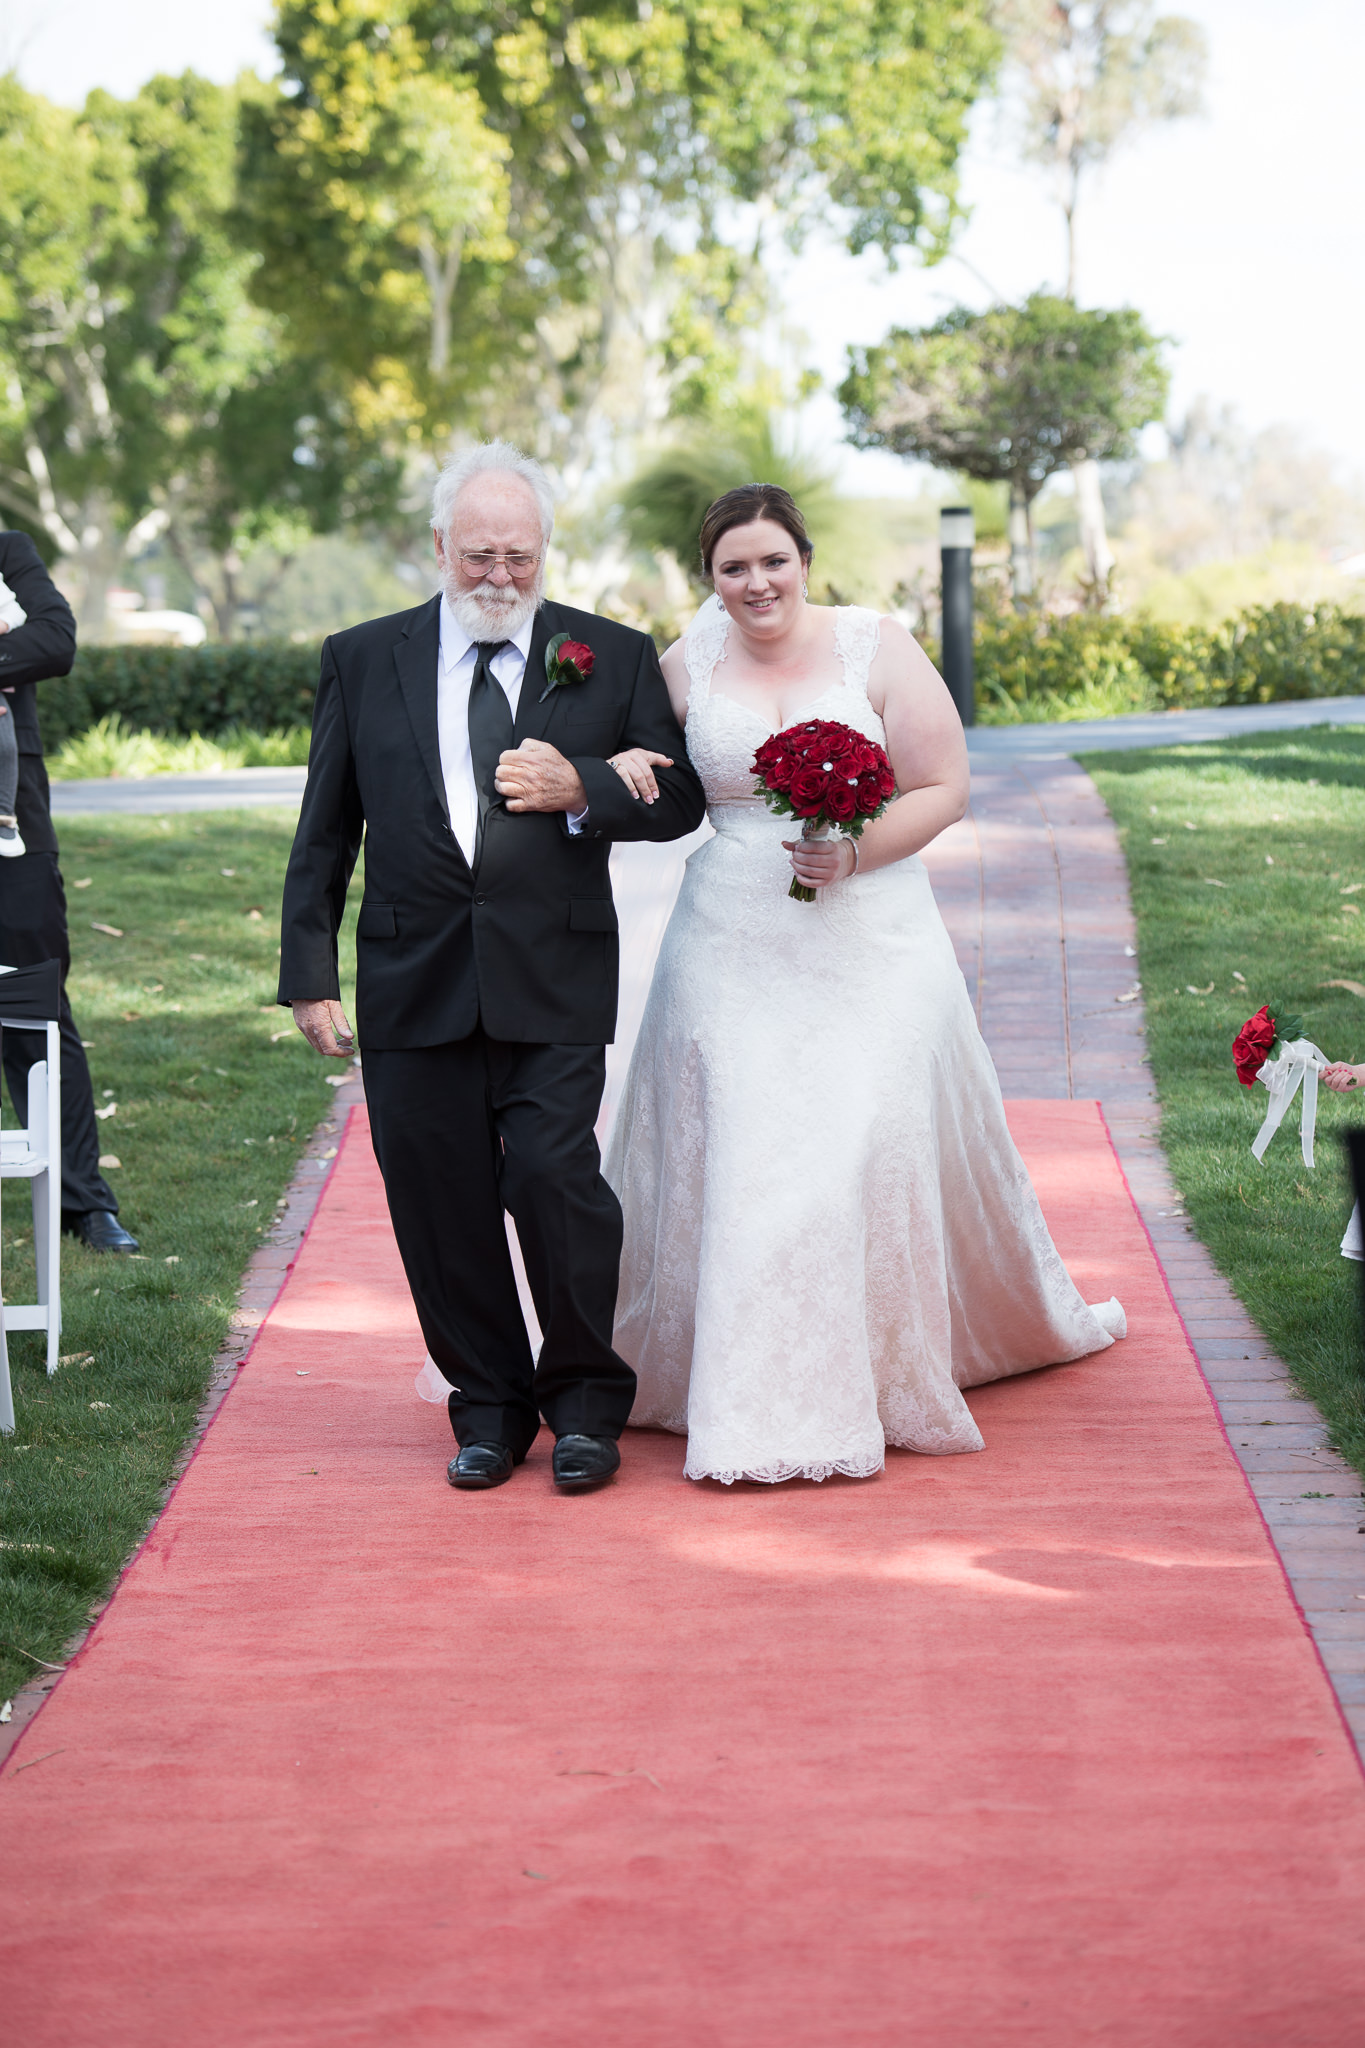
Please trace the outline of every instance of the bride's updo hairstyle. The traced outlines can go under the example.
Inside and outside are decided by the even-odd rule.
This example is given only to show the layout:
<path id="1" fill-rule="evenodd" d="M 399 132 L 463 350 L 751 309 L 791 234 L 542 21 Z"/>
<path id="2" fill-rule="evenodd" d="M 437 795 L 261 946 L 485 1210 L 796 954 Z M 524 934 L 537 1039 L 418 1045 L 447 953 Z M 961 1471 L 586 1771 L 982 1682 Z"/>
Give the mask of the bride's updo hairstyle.
<path id="1" fill-rule="evenodd" d="M 729 490 L 709 507 L 701 526 L 699 542 L 703 574 L 710 579 L 713 553 L 727 531 L 765 518 L 783 527 L 793 540 L 804 566 L 808 568 L 813 555 L 813 545 L 806 530 L 803 517 L 791 495 L 782 487 L 766 483 L 751 483 Z"/>

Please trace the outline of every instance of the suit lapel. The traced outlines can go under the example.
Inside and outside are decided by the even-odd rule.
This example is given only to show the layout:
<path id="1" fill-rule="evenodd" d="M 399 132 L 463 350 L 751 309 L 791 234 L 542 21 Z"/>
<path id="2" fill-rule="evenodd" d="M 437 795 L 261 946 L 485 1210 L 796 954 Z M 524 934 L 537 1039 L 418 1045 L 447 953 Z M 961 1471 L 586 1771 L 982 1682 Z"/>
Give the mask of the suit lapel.
<path id="1" fill-rule="evenodd" d="M 438 594 L 409 626 L 395 648 L 395 665 L 419 751 L 433 783 L 443 817 L 450 821 L 440 756 L 437 710 L 437 675 L 440 651 Z"/>
<path id="2" fill-rule="evenodd" d="M 552 691 L 544 702 L 540 701 L 546 688 L 545 655 L 549 639 L 560 629 L 554 605 L 542 604 L 537 613 L 527 659 L 514 727 L 514 746 L 526 738 L 543 739 L 556 706 L 557 691 Z"/>

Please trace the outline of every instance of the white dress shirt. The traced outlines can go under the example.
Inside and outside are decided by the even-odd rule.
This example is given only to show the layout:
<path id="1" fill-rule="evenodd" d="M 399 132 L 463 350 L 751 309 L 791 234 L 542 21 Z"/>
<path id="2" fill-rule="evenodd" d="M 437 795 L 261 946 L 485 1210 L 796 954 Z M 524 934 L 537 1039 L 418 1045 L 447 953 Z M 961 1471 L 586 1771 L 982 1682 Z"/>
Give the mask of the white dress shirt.
<path id="1" fill-rule="evenodd" d="M 448 597 L 443 594 L 440 607 L 437 694 L 438 744 L 451 828 L 471 868 L 475 858 L 479 818 L 478 795 L 468 734 L 468 703 L 478 649 L 453 614 Z M 512 720 L 516 719 L 535 620 L 534 613 L 490 661 L 490 673 L 507 695 Z M 568 816 L 569 831 L 577 835 L 588 812 Z"/>

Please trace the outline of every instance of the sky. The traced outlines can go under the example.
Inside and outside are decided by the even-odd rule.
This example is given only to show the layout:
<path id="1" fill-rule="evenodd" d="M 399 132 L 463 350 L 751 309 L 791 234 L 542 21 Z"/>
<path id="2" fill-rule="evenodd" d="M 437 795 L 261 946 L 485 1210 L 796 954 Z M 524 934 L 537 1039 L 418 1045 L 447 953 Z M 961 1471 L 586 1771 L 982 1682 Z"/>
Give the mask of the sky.
<path id="1" fill-rule="evenodd" d="M 1085 304 L 1135 304 L 1154 330 L 1170 338 L 1175 415 L 1201 394 L 1234 407 L 1251 430 L 1286 422 L 1337 457 L 1345 477 L 1365 477 L 1365 249 L 1365 127 L 1358 100 L 1365 69 L 1365 6 L 1346 0 L 1167 0 L 1203 25 L 1211 50 L 1206 116 L 1153 132 L 1113 161 L 1081 207 L 1079 289 Z M 891 276 L 876 256 L 854 260 L 819 238 L 787 267 L 782 282 L 789 319 L 805 338 L 799 356 L 837 384 L 850 345 L 878 341 L 891 325 L 930 322 L 956 303 L 984 306 L 993 292 L 1010 299 L 1063 279 L 1062 223 L 1040 171 L 1019 169 L 994 108 L 979 108 L 964 166 L 963 195 L 973 217 L 956 244 L 961 254 L 930 270 L 908 265 Z M 246 66 L 272 70 L 268 0 L 0 0 L 0 58 L 32 89 L 74 105 L 96 84 L 127 95 L 154 72 L 193 68 L 224 81 Z M 844 456 L 845 480 L 861 489 L 900 489 L 909 482 L 905 465 L 888 456 Z M 803 431 L 832 448 L 841 433 L 837 406 L 826 396 L 808 410 Z"/>

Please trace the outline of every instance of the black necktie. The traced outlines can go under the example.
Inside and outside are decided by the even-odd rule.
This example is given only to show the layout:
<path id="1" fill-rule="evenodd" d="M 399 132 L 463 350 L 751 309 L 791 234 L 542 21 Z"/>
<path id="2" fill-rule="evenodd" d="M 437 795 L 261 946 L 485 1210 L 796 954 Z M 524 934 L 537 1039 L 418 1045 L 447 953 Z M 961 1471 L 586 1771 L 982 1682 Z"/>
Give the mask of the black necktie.
<path id="1" fill-rule="evenodd" d="M 468 729 L 471 757 L 478 798 L 478 838 L 476 848 L 476 863 L 481 850 L 485 821 L 490 805 L 498 800 L 493 778 L 502 752 L 513 747 L 514 723 L 507 695 L 491 671 L 491 660 L 507 641 L 487 643 L 476 643 L 476 657 L 468 703 Z"/>

